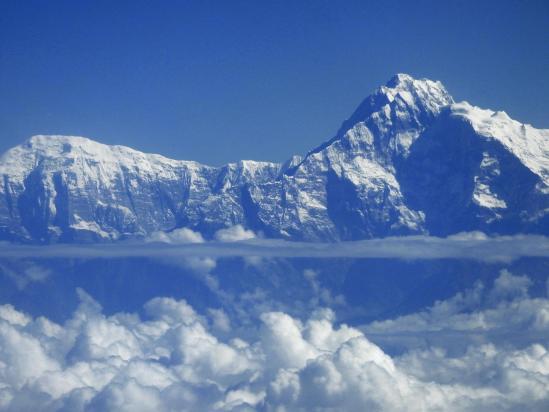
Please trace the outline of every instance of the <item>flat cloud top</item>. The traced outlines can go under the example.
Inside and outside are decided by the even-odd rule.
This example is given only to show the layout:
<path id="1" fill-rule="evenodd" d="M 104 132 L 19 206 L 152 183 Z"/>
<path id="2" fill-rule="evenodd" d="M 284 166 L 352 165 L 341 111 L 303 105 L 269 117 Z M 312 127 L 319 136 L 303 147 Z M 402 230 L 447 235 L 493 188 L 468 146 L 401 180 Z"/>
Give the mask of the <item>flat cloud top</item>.
<path id="1" fill-rule="evenodd" d="M 449 258 L 507 262 L 522 257 L 549 257 L 549 238 L 545 236 L 531 235 L 524 235 L 489 237 L 479 232 L 463 233 L 443 238 L 427 236 L 389 237 L 388 238 L 332 243 L 299 242 L 271 239 L 254 238 L 253 232 L 234 231 L 221 234 L 218 238 L 225 241 L 216 241 L 204 242 L 202 238 L 190 232 L 184 234 L 160 236 L 156 235 L 143 242 L 122 242 L 106 244 L 72 245 L 60 244 L 35 246 L 6 243 L 0 245 L 0 257 L 7 258 L 29 257 L 40 258 L 66 257 L 71 258 L 164 257 L 262 257 L 359 258 L 437 259 Z"/>

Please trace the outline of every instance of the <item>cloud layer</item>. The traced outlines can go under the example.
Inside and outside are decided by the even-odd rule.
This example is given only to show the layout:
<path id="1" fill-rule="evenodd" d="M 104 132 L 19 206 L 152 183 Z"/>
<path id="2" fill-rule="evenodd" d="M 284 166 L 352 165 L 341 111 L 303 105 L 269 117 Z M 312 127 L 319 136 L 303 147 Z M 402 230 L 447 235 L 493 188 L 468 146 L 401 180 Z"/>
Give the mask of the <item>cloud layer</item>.
<path id="1" fill-rule="evenodd" d="M 200 411 L 235 410 L 294 411 L 298 410 L 399 411 L 547 410 L 549 406 L 549 353 L 545 345 L 549 336 L 549 301 L 546 296 L 533 298 L 528 295 L 530 279 L 503 271 L 491 287 L 481 284 L 421 312 L 356 328 L 336 323 L 332 310 L 319 308 L 306 319 L 299 319 L 278 311 L 263 311 L 254 327 L 244 330 L 233 324 L 221 307 L 198 313 L 184 301 L 167 298 L 154 298 L 144 305 L 144 316 L 128 313 L 105 316 L 97 302 L 80 289 L 80 306 L 65 324 L 56 324 L 42 317 L 32 318 L 9 305 L 0 306 L 0 410 L 123 411 L 150 411 L 179 410 Z M 400 341 L 402 351 L 396 356 L 369 339 L 370 334 L 378 338 L 384 335 L 389 339 L 407 334 L 441 336 L 433 343 L 417 344 L 417 339 Z M 462 348 L 452 348 L 447 337 L 456 332 L 478 334 L 477 340 Z M 528 337 L 519 342 L 503 340 L 489 333 L 503 330 Z M 308 277 L 313 284 L 316 276 L 311 272 Z"/>
<path id="2" fill-rule="evenodd" d="M 528 235 L 489 237 L 479 232 L 464 233 L 442 238 L 426 236 L 412 236 L 331 243 L 298 242 L 257 238 L 253 232 L 244 230 L 240 225 L 217 232 L 215 241 L 205 242 L 200 234 L 186 229 L 179 229 L 170 233 L 156 232 L 143 242 L 120 242 L 111 244 L 69 245 L 60 244 L 40 246 L 18 245 L 8 243 L 0 244 L 0 258 L 51 258 L 55 257 L 80 258 L 148 257 L 155 258 L 208 257 L 254 257 L 365 258 L 436 259 L 448 258 L 474 260 L 492 262 L 507 262 L 523 257 L 549 257 L 549 238 L 544 236 Z"/>

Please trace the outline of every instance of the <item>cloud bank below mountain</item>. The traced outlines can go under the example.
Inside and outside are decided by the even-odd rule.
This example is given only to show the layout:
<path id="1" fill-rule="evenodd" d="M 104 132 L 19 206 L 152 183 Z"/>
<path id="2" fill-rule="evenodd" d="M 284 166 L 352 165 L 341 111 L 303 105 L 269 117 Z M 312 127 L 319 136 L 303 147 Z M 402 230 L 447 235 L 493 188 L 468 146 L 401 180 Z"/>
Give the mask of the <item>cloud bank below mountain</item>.
<path id="1" fill-rule="evenodd" d="M 187 410 L 191 411 L 238 410 L 328 410 L 335 407 L 345 410 L 455 410 L 546 410 L 549 405 L 549 351 L 544 344 L 549 336 L 549 300 L 546 295 L 533 299 L 529 294 L 530 279 L 503 271 L 490 288 L 480 282 L 473 288 L 420 312 L 355 328 L 337 322 L 331 310 L 319 307 L 305 319 L 299 319 L 282 312 L 263 311 L 254 327 L 245 331 L 234 325 L 223 311 L 215 308 L 199 313 L 183 300 L 157 297 L 144 304 L 144 317 L 130 312 L 105 316 L 99 304 L 79 289 L 80 306 L 65 324 L 56 324 L 43 317 L 32 318 L 10 305 L 0 305 L 0 408 L 4 410 L 98 410 L 139 411 Z M 401 354 L 393 355 L 369 339 L 369 334 L 393 338 L 406 333 L 438 338 L 418 344 L 417 340 L 401 340 Z M 459 348 L 451 345 L 453 331 L 477 336 Z M 519 342 L 508 341 L 491 332 L 502 330 L 525 337 Z"/>
<path id="2" fill-rule="evenodd" d="M 52 258 L 56 257 L 69 258 L 108 258 L 129 257 L 172 258 L 191 257 L 256 257 L 363 258 L 434 259 L 452 258 L 493 262 L 507 262 L 523 257 L 549 257 L 549 237 L 537 235 L 488 236 L 480 232 L 461 233 L 444 238 L 428 236 L 411 236 L 331 243 L 300 242 L 258 238 L 253 232 L 236 227 L 225 230 L 218 237 L 217 241 L 205 242 L 199 233 L 186 229 L 173 233 L 154 233 L 143 242 L 120 242 L 112 244 L 100 244 L 78 245 L 60 244 L 39 246 L 19 245 L 8 243 L 0 244 L 0 258 Z"/>

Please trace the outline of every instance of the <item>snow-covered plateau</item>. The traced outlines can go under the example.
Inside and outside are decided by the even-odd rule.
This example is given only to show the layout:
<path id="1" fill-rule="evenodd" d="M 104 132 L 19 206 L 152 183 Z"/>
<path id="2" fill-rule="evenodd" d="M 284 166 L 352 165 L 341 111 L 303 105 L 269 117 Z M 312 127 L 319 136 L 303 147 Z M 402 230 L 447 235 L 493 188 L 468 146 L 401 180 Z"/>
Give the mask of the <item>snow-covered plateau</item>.
<path id="1" fill-rule="evenodd" d="M 105 241 L 144 237 L 154 232 L 186 227 L 210 239 L 217 230 L 237 225 L 265 236 L 300 240 L 331 241 L 426 233 L 439 236 L 465 231 L 479 230 L 489 234 L 540 233 L 549 235 L 549 130 L 541 130 L 514 120 L 504 113 L 481 109 L 466 102 L 456 103 L 440 82 L 398 74 L 363 101 L 334 137 L 303 156 L 294 156 L 283 164 L 266 162 L 246 161 L 213 167 L 190 161 L 173 160 L 156 154 L 147 154 L 122 146 L 108 146 L 83 137 L 65 136 L 35 136 L 4 153 L 0 159 L 0 239 L 37 243 Z"/>

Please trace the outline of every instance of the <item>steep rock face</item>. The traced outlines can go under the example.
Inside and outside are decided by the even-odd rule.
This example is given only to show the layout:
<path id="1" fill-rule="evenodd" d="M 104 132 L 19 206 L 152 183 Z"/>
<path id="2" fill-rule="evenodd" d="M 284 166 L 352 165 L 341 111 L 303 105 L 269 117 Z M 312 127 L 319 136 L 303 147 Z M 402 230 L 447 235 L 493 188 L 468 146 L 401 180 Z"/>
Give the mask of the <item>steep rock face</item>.
<path id="1" fill-rule="evenodd" d="M 178 161 L 120 146 L 107 146 L 82 137 L 36 136 L 5 153 L 0 159 L 0 239 L 41 242 L 71 242 L 112 240 L 144 236 L 153 231 L 187 227 L 209 236 L 222 227 L 240 224 L 271 237 L 311 240 L 355 239 L 404 234 L 425 233 L 444 235 L 466 230 L 482 230 L 490 233 L 549 232 L 549 132 L 516 122 L 503 113 L 480 109 L 465 103 L 455 103 L 441 83 L 398 74 L 363 101 L 334 137 L 302 157 L 294 156 L 284 164 L 244 161 L 216 168 L 189 161 Z"/>
<path id="2" fill-rule="evenodd" d="M 239 189 L 249 181 L 260 182 L 264 179 L 275 179 L 281 167 L 277 164 L 245 161 L 219 168 L 214 168 L 193 162 L 172 160 L 158 155 L 146 154 L 121 146 L 106 146 L 85 138 L 61 136 L 35 136 L 22 145 L 8 151 L 0 161 L 0 174 L 4 175 L 0 187 L 0 224 L 4 237 L 34 240 L 39 242 L 86 240 L 110 240 L 143 235 L 156 230 L 167 230 L 184 225 L 216 229 L 244 222 Z"/>
<path id="3" fill-rule="evenodd" d="M 419 210 L 413 210 L 407 207 L 395 175 L 395 161 L 408 155 L 411 147 L 420 134 L 435 120 L 441 108 L 454 102 L 441 83 L 428 80 L 417 80 L 400 73 L 366 99 L 343 125 L 334 138 L 310 152 L 298 166 L 286 172 L 279 190 L 292 200 L 290 209 L 286 208 L 280 225 L 282 231 L 294 237 L 306 232 L 308 238 L 350 239 L 375 237 L 390 234 L 407 234 L 424 232 L 424 214 Z M 264 216 L 273 225 L 273 218 L 280 215 L 270 209 Z"/>
<path id="4" fill-rule="evenodd" d="M 549 145 L 549 133 L 545 130 L 538 130 L 511 120 L 506 114 L 479 109 L 466 103 L 458 103 L 445 108 L 436 121 L 417 141 L 409 157 L 397 167 L 397 177 L 410 207 L 424 211 L 426 215 L 426 227 L 431 234 L 444 235 L 466 230 L 480 230 L 490 233 L 507 234 L 525 232 L 549 233 L 548 217 L 549 207 L 548 173 Z"/>

